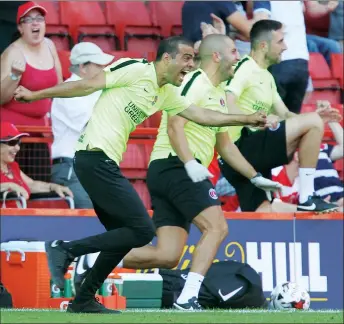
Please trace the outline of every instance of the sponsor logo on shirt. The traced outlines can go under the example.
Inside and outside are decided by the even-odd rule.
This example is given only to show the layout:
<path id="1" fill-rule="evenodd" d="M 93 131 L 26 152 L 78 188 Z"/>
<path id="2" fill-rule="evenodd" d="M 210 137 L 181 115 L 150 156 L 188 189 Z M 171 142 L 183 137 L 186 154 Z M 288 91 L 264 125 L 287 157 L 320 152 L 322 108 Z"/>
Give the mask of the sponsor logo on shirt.
<path id="1" fill-rule="evenodd" d="M 78 142 L 83 143 L 83 142 L 85 135 L 86 134 L 83 134 L 79 137 Z"/>
<path id="2" fill-rule="evenodd" d="M 148 117 L 145 112 L 144 112 L 139 108 L 131 101 L 130 101 L 126 107 L 125 106 L 124 110 L 135 124 L 140 124 Z"/>
<path id="3" fill-rule="evenodd" d="M 255 111 L 263 110 L 264 111 L 267 113 L 269 113 L 271 107 L 269 106 L 265 103 L 261 101 L 257 100 L 256 100 L 252 107 Z"/>

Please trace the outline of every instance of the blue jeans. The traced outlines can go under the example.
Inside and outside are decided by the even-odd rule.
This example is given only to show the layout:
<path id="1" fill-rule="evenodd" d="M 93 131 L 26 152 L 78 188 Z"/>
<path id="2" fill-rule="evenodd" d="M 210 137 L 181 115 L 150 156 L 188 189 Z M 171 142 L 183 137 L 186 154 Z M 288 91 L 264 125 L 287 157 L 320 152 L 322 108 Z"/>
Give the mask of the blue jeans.
<path id="1" fill-rule="evenodd" d="M 324 56 L 328 64 L 330 65 L 331 61 L 331 53 L 342 53 L 340 44 L 336 41 L 328 38 L 322 37 L 315 35 L 308 35 L 307 33 L 307 45 L 309 52 L 313 52 L 320 53 Z"/>
<path id="2" fill-rule="evenodd" d="M 62 163 L 54 164 L 52 167 L 52 173 L 51 182 L 66 186 L 73 192 L 75 205 L 75 209 L 93 209 L 93 205 L 91 200 L 79 181 L 75 173 L 73 166 L 73 159 L 66 159 L 66 161 Z"/>

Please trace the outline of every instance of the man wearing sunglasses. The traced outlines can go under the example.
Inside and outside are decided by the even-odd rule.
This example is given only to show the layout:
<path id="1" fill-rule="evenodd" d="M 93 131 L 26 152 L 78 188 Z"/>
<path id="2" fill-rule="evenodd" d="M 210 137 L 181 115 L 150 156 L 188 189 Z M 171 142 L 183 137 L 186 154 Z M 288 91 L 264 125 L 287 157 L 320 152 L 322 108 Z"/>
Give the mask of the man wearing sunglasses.
<path id="1" fill-rule="evenodd" d="M 52 183 L 49 183 L 41 181 L 35 181 L 20 170 L 19 164 L 15 162 L 15 158 L 20 149 L 20 141 L 23 136 L 29 136 L 29 133 L 20 133 L 14 125 L 8 122 L 2 122 L 0 128 L 0 162 L 1 166 L 0 183 L 0 192 L 2 193 L 8 191 L 17 193 L 18 196 L 22 196 L 26 199 L 29 199 L 30 193 L 41 193 L 54 192 L 63 198 L 67 195 L 73 197 L 73 193 L 66 187 Z"/>

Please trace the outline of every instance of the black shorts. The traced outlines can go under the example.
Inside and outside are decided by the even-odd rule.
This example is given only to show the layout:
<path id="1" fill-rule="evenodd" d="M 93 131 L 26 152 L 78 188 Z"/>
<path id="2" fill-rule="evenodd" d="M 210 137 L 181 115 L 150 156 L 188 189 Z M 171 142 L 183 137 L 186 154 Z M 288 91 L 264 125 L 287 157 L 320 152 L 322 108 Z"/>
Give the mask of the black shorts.
<path id="1" fill-rule="evenodd" d="M 145 207 L 136 191 L 129 181 L 123 176 L 117 163 L 112 160 L 102 151 L 77 151 L 74 160 L 74 169 L 79 180 L 91 199 L 96 213 L 103 226 L 108 230 L 124 227 L 129 227 L 140 230 L 147 227 L 147 230 L 154 230 L 153 224 Z"/>
<path id="2" fill-rule="evenodd" d="M 242 154 L 253 167 L 265 177 L 271 179 L 271 170 L 276 167 L 284 165 L 289 163 L 290 159 L 287 155 L 286 133 L 285 122 L 284 120 L 277 130 L 272 131 L 269 129 L 253 132 L 247 128 L 243 128 L 240 139 L 235 143 Z M 225 162 L 221 158 L 219 161 L 220 168 L 224 176 L 235 189 L 239 199 L 240 206 L 242 211 L 254 211 L 261 205 L 263 201 L 267 200 L 266 193 L 252 184 L 250 180 L 241 175 Z"/>
<path id="3" fill-rule="evenodd" d="M 194 184 L 187 174 L 182 161 L 177 156 L 170 156 L 165 159 L 154 160 L 150 163 L 147 175 L 147 184 L 152 199 L 153 219 L 156 228 L 164 226 L 177 226 L 189 231 L 190 225 L 193 219 L 205 209 L 212 206 L 220 206 L 221 204 L 217 196 L 212 184 L 208 179 Z"/>

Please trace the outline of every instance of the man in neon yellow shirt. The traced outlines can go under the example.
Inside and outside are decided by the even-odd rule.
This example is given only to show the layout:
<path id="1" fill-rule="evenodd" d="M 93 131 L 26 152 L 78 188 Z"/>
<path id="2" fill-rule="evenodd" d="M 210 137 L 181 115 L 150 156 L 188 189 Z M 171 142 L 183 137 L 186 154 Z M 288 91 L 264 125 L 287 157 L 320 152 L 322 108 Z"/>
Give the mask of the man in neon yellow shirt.
<path id="1" fill-rule="evenodd" d="M 94 267 L 83 283 L 78 294 L 68 308 L 68 312 L 85 313 L 114 313 L 94 300 L 94 295 L 108 275 L 132 248 L 144 246 L 151 241 L 155 233 L 153 224 L 139 196 L 128 180 L 121 173 L 119 167 L 130 133 L 147 118 L 159 110 L 165 110 L 170 116 L 179 115 L 204 125 L 218 127 L 230 125 L 265 125 L 265 114 L 241 115 L 230 115 L 206 109 L 200 109 L 179 93 L 178 89 L 187 73 L 194 68 L 193 44 L 181 37 L 172 37 L 162 41 L 158 49 L 156 62 L 149 63 L 144 60 L 121 59 L 111 65 L 92 79 L 65 83 L 49 89 L 32 92 L 20 86 L 16 91 L 15 96 L 17 100 L 28 101 L 38 100 L 43 98 L 84 96 L 99 90 L 103 90 L 92 115 L 84 131 L 80 137 L 74 162 L 75 171 L 81 183 L 91 198 L 96 214 L 106 229 L 106 233 L 70 242 L 57 241 L 45 243 L 52 280 L 62 289 L 64 282 L 64 275 L 71 261 L 76 257 L 89 253 L 100 252 Z"/>
<path id="2" fill-rule="evenodd" d="M 265 111 L 268 115 L 268 123 L 271 127 L 261 130 L 239 126 L 228 129 L 230 136 L 246 159 L 260 172 L 266 177 L 271 177 L 271 169 L 288 163 L 296 149 L 299 149 L 300 163 L 300 196 L 297 211 L 304 211 L 323 212 L 335 210 L 336 206 L 321 199 L 314 195 L 314 175 L 325 123 L 329 121 L 337 121 L 340 117 L 336 110 L 326 107 L 315 112 L 298 115 L 289 111 L 278 94 L 274 80 L 267 68 L 272 65 L 280 62 L 282 53 L 286 47 L 281 23 L 273 20 L 261 20 L 252 27 L 250 39 L 252 51 L 249 56 L 243 57 L 236 67 L 234 77 L 225 84 L 227 95 L 228 105 L 232 113 L 242 112 L 248 114 L 258 111 Z M 235 188 L 239 198 L 240 206 L 243 211 L 258 211 L 262 212 L 273 211 L 296 211 L 294 206 L 283 204 L 271 204 L 264 193 L 258 190 L 246 179 L 220 158 L 220 166 L 225 177 Z M 240 110 L 235 109 L 236 104 Z"/>
<path id="3" fill-rule="evenodd" d="M 254 169 L 243 157 L 235 145 L 229 140 L 228 127 L 205 127 L 179 116 L 168 116 L 164 111 L 155 144 L 152 152 L 147 175 L 147 184 L 151 196 L 154 213 L 153 220 L 156 228 L 157 242 L 156 246 L 148 246 L 133 250 L 123 259 L 123 266 L 127 268 L 172 268 L 177 265 L 186 243 L 191 222 L 203 233 L 200 241 L 193 254 L 191 270 L 188 275 L 183 291 L 173 305 L 177 308 L 183 310 L 196 310 L 201 308 L 198 302 L 198 294 L 203 280 L 216 255 L 219 246 L 228 233 L 227 222 L 223 214 L 220 201 L 208 177 L 212 176 L 207 169 L 213 157 L 215 147 L 224 160 L 234 168 L 260 190 L 274 191 L 279 188 L 278 184 L 262 177 Z M 228 110 L 225 97 L 225 92 L 220 85 L 233 73 L 233 66 L 238 56 L 234 43 L 229 37 L 222 35 L 210 35 L 203 39 L 200 48 L 199 55 L 201 62 L 200 68 L 188 74 L 180 88 L 181 95 L 200 106 L 210 110 L 224 112 Z M 205 172 L 196 172 L 199 168 Z"/>

